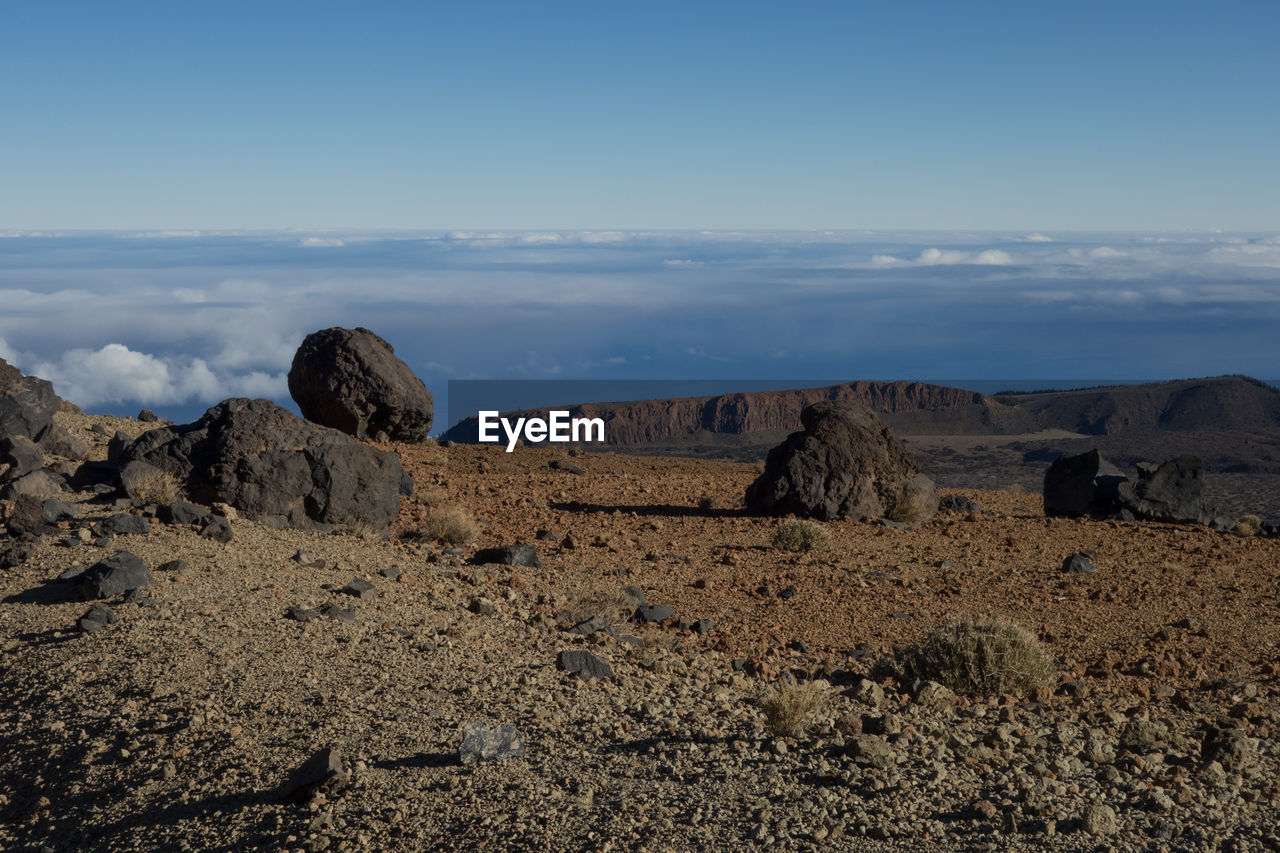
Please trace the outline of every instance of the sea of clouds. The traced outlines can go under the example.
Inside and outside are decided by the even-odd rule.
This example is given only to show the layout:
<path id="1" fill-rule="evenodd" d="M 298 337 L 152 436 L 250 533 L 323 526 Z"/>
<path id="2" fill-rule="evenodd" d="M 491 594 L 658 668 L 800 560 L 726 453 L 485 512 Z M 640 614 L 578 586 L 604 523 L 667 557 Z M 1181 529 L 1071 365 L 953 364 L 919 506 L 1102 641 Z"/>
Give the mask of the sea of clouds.
<path id="1" fill-rule="evenodd" d="M 0 357 L 52 381 L 61 395 L 92 411 L 133 412 L 144 405 L 181 420 L 228 396 L 262 396 L 288 402 L 286 375 L 294 350 L 306 332 L 330 326 L 367 326 L 385 337 L 439 397 L 451 378 L 771 378 L 806 376 L 889 379 L 1147 379 L 1237 373 L 1269 378 L 1280 355 L 1280 238 L 1273 234 L 1124 234 L 1118 233 L 477 231 L 433 232 L 46 232 L 0 231 Z"/>

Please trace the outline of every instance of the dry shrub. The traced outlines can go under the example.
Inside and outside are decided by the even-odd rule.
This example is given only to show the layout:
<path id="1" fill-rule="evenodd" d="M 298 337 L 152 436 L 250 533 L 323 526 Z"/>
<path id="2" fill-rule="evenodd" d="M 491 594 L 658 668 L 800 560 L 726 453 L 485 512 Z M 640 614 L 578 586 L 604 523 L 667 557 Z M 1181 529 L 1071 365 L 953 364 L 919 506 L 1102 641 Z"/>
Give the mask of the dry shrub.
<path id="1" fill-rule="evenodd" d="M 781 523 L 773 540 L 773 546 L 778 549 L 795 552 L 806 552 L 826 547 L 830 538 L 828 531 L 823 525 L 813 521 L 801 519 L 790 519 Z"/>
<path id="2" fill-rule="evenodd" d="M 635 603 L 619 589 L 589 588 L 578 592 L 567 601 L 564 606 L 557 610 L 557 617 L 571 624 L 576 624 L 592 619 L 598 619 L 601 628 L 607 627 L 616 628 L 625 624 L 636 611 Z"/>
<path id="3" fill-rule="evenodd" d="M 894 522 L 911 525 L 926 523 L 935 516 L 938 508 L 939 501 L 935 485 L 927 477 L 919 476 L 907 482 L 904 486 L 901 494 L 895 504 L 887 515 L 888 519 Z"/>
<path id="4" fill-rule="evenodd" d="M 707 512 L 716 507 L 716 498 L 707 495 L 703 495 L 698 499 L 697 506 L 700 511 Z"/>
<path id="5" fill-rule="evenodd" d="M 1232 531 L 1236 536 L 1249 537 L 1256 536 L 1261 532 L 1262 526 L 1262 519 L 1257 515 L 1249 514 L 1239 518 Z"/>
<path id="6" fill-rule="evenodd" d="M 183 495 L 177 478 L 167 471 L 156 469 L 138 477 L 131 485 L 131 493 L 134 498 L 146 504 L 153 504 L 157 506 L 168 504 L 181 499 Z"/>
<path id="7" fill-rule="evenodd" d="M 418 504 L 425 508 L 431 508 L 443 502 L 446 497 L 446 493 L 443 489 L 436 486 L 428 486 L 416 491 L 414 498 Z"/>
<path id="8" fill-rule="evenodd" d="M 480 525 L 468 510 L 455 506 L 442 506 L 432 511 L 416 532 L 419 537 L 452 545 L 461 545 L 474 539 L 480 531 Z"/>
<path id="9" fill-rule="evenodd" d="M 920 645 L 911 647 L 900 654 L 900 663 L 905 675 L 938 682 L 959 694 L 971 696 L 986 696 L 1006 694 L 1031 695 L 1037 688 L 1053 683 L 1056 668 L 1034 635 L 1012 622 L 997 618 L 985 617 L 973 619 L 953 619 L 932 629 Z"/>
<path id="10" fill-rule="evenodd" d="M 766 729 L 772 734 L 779 737 L 792 736 L 802 731 L 809 716 L 824 707 L 826 699 L 821 687 L 814 681 L 800 683 L 788 682 L 777 685 L 770 692 L 760 699 L 758 704 L 764 715 Z"/>

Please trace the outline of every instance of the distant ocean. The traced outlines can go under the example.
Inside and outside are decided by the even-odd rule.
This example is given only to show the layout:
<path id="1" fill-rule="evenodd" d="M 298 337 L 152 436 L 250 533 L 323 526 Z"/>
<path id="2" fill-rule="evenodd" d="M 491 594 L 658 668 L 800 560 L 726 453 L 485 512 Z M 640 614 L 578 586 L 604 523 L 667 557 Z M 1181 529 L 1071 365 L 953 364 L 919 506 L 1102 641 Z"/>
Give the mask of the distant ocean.
<path id="1" fill-rule="evenodd" d="M 264 396 L 289 404 L 285 377 L 294 351 L 306 332 L 332 326 L 367 326 L 388 340 L 437 397 L 439 430 L 462 415 L 449 400 L 449 380 L 698 380 L 726 390 L 749 390 L 805 377 L 831 377 L 818 384 L 859 379 L 918 379 L 990 392 L 1240 373 L 1265 378 L 1280 360 L 1280 238 L 1273 234 L 850 232 L 222 232 L 37 233 L 0 231 L 0 357 L 53 381 L 60 394 L 90 411 L 135 414 L 143 406 L 182 422 L 227 396 Z"/>

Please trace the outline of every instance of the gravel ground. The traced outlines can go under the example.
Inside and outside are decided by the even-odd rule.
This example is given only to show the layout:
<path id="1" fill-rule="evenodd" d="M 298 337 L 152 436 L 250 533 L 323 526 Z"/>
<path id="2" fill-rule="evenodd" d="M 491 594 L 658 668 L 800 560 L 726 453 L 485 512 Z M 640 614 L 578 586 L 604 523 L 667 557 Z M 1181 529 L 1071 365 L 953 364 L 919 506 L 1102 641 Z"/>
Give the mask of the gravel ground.
<path id="1" fill-rule="evenodd" d="M 422 540 L 271 530 L 237 518 L 227 545 L 154 521 L 147 533 L 98 539 L 101 521 L 126 509 L 66 494 L 78 515 L 24 563 L 0 574 L 0 850 L 734 850 L 759 847 L 786 850 L 1280 850 L 1280 756 L 1278 752 L 1276 542 L 1159 525 L 1046 521 L 1026 493 L 965 491 L 984 511 L 971 517 L 944 516 L 917 532 L 834 522 L 828 551 L 792 556 L 768 547 L 777 521 L 742 518 L 732 504 L 754 473 L 750 465 L 598 455 L 569 459 L 548 451 L 397 447 L 418 484 L 419 499 L 406 502 L 396 533 L 410 533 L 439 505 L 465 506 L 482 519 L 482 532 L 457 555 Z M 1004 612 L 1038 633 L 1060 669 L 1059 683 L 1035 697 L 964 697 L 872 678 L 877 660 L 945 614 Z M 108 600 L 119 621 L 91 634 L 76 627 L 88 607 L 57 575 L 120 551 L 137 554 L 156 578 L 141 601 Z M 278 802 L 277 789 L 293 769 L 323 748 L 339 750 L 349 780 L 302 803 Z M 814 683 L 822 700 L 796 735 L 769 733 L 758 700 L 790 680 Z M 523 737 L 523 756 L 462 763 L 463 726 L 511 724 Z M 538 544 L 542 568 L 467 564 L 476 548 L 533 541 L 539 527 L 555 533 Z M 641 625 L 622 620 L 621 589 L 630 585 L 679 613 L 665 624 Z M 587 650 L 612 667 L 613 678 L 584 681 L 556 667 L 564 650 Z M 1066 552 L 1096 550 L 1099 574 L 1064 579 L 1057 567 Z M 594 615 L 614 632 L 572 633 L 573 623 Z M 343 591 L 357 577 L 374 585 L 362 598 Z M 584 474 L 547 468 L 553 458 L 582 467 Z M 702 617 L 716 623 L 703 634 L 687 624 Z M 704 495 L 722 507 L 695 510 Z"/>

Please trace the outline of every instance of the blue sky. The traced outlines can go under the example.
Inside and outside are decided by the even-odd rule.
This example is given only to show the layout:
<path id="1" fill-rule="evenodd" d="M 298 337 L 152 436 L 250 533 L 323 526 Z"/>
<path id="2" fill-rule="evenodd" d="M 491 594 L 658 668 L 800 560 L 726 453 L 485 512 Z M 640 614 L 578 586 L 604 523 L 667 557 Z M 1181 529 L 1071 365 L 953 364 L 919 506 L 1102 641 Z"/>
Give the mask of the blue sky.
<path id="1" fill-rule="evenodd" d="M 607 3 L 48 2 L 4 3 L 0 54 L 0 229 L 374 228 L 441 229 L 1221 229 L 1252 232 L 1280 230 L 1280 50 L 1280 3 L 1236 2 Z"/>

